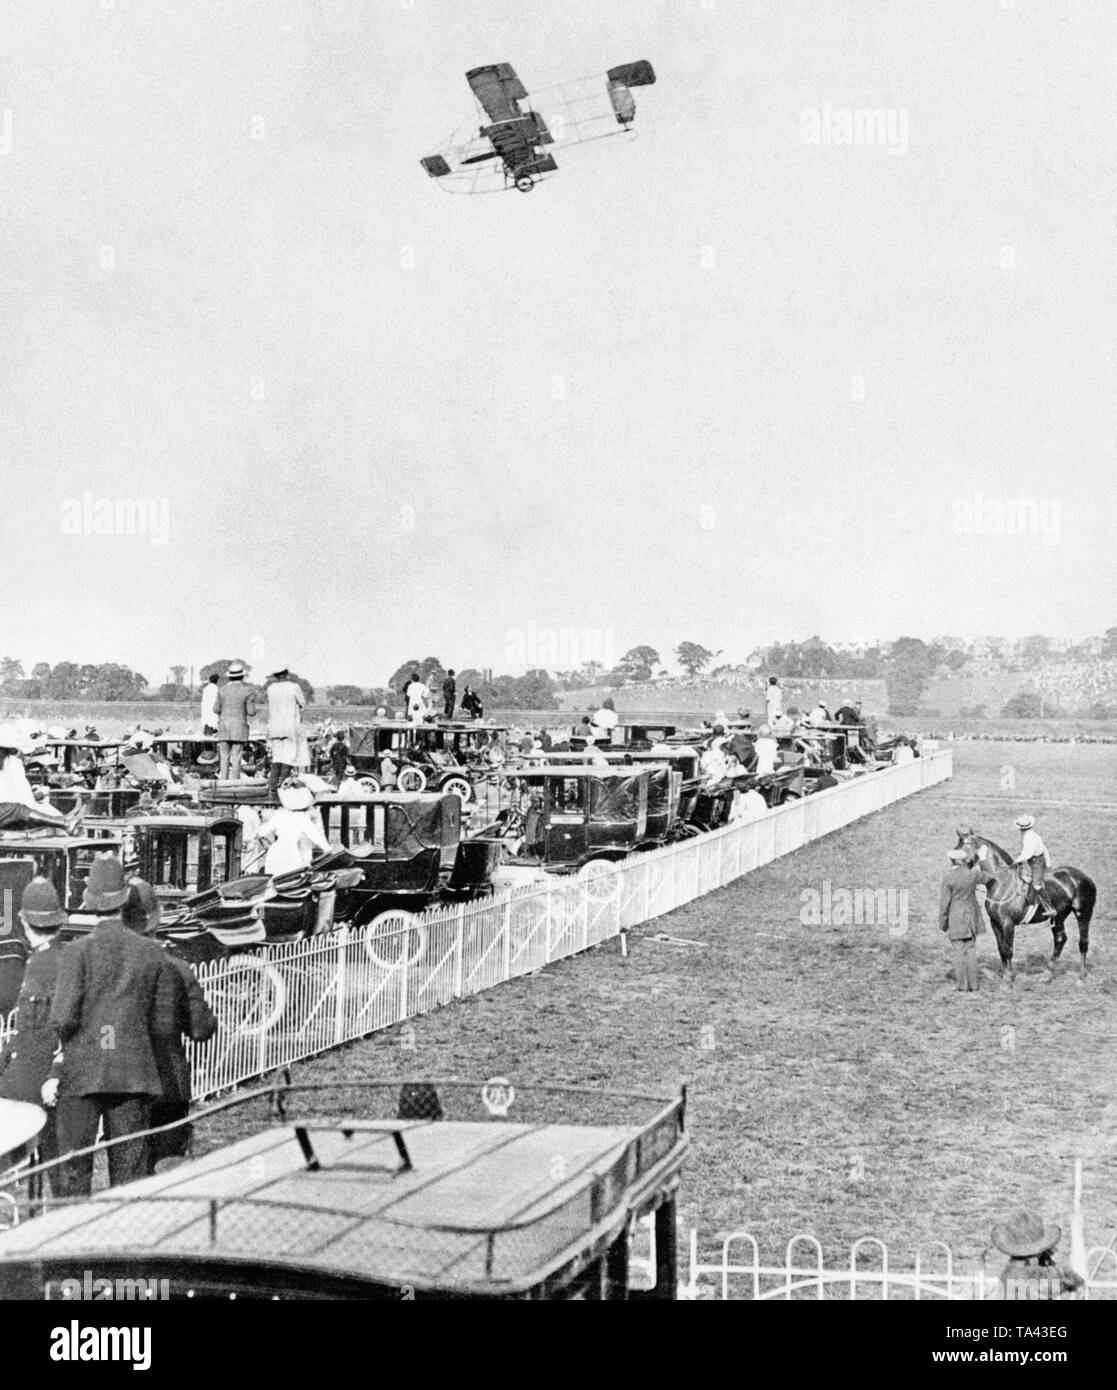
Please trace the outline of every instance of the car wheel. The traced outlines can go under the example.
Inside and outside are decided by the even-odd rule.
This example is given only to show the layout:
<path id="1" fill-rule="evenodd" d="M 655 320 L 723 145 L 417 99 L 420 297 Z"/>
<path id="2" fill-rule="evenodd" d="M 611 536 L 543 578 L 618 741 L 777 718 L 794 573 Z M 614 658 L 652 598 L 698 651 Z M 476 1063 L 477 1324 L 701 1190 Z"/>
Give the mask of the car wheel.
<path id="1" fill-rule="evenodd" d="M 464 805 L 470 801 L 473 789 L 472 785 L 465 776 L 451 776 L 441 785 L 441 791 L 446 794 L 450 794 L 458 796 Z"/>
<path id="2" fill-rule="evenodd" d="M 418 921 L 417 914 L 400 909 L 390 909 L 376 915 L 362 930 L 364 948 L 367 956 L 374 964 L 384 967 L 394 967 L 402 963 L 412 965 L 418 962 L 425 952 L 427 941 L 427 928 Z"/>
<path id="3" fill-rule="evenodd" d="M 427 785 L 427 779 L 425 773 L 419 767 L 409 766 L 401 769 L 398 774 L 397 783 L 400 791 L 407 793 L 420 793 L 424 791 Z"/>

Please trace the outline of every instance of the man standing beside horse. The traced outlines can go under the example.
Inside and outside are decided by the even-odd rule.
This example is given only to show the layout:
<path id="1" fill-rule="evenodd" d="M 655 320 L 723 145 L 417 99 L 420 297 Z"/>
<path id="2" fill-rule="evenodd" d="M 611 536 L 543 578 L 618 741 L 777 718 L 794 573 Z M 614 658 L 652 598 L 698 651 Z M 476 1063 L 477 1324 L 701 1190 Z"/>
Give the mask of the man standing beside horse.
<path id="1" fill-rule="evenodd" d="M 985 929 L 976 893 L 978 883 L 988 883 L 992 876 L 987 869 L 977 867 L 973 853 L 968 848 L 956 848 L 949 852 L 951 867 L 944 876 L 941 886 L 939 924 L 954 947 L 956 987 L 958 991 L 973 992 L 979 988 L 979 970 L 976 955 L 976 939 Z"/>

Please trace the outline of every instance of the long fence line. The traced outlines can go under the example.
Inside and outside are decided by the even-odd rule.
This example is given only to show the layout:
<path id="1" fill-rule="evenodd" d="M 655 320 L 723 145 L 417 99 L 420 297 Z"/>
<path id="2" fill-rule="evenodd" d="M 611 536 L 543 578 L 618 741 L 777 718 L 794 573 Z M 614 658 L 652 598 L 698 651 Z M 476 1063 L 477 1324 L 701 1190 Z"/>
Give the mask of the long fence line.
<path id="1" fill-rule="evenodd" d="M 200 967 L 197 977 L 221 1024 L 208 1043 L 190 1046 L 194 1098 L 199 1101 L 251 1079 L 353 1041 L 597 946 L 721 887 L 759 867 L 952 775 L 952 751 L 943 749 L 780 806 L 757 820 L 742 822 L 632 858 L 595 878 L 557 877 L 512 888 L 484 899 L 428 910 L 390 936 L 373 936 L 368 928 L 338 930 Z"/>
<path id="2" fill-rule="evenodd" d="M 780 806 L 758 820 L 731 824 L 708 834 L 636 856 L 594 879 L 560 877 L 516 887 L 481 900 L 426 911 L 392 937 L 371 937 L 368 928 L 339 930 L 198 969 L 199 980 L 223 1024 L 212 1041 L 192 1048 L 194 1095 L 199 1100 L 258 1076 L 395 1025 L 459 998 L 474 994 L 599 945 L 729 883 L 763 865 L 952 775 L 952 753 L 946 749 Z"/>

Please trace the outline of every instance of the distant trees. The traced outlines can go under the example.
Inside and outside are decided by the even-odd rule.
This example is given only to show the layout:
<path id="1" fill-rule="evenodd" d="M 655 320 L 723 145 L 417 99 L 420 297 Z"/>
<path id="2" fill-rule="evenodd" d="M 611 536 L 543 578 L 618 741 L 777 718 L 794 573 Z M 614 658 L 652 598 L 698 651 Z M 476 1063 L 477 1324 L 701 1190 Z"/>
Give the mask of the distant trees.
<path id="1" fill-rule="evenodd" d="M 251 664 L 241 658 L 224 658 L 219 660 L 208 663 L 201 668 L 199 674 L 199 680 L 202 684 L 207 681 L 210 675 L 216 673 L 223 682 L 227 674 L 228 668 L 238 661 L 245 669 L 247 679 L 251 673 Z"/>
<path id="2" fill-rule="evenodd" d="M 637 682 L 645 682 L 651 678 L 654 667 L 660 664 L 660 654 L 653 648 L 647 645 L 640 645 L 632 648 L 621 657 L 617 667 L 624 681 Z"/>
<path id="3" fill-rule="evenodd" d="M 680 665 L 687 673 L 692 678 L 705 668 L 715 656 L 720 655 L 720 651 L 715 652 L 698 643 L 691 641 L 684 641 L 676 647 L 674 653 Z"/>
<path id="4" fill-rule="evenodd" d="M 0 694 L 19 699 L 85 700 L 100 702 L 107 701 L 130 701 L 143 698 L 149 684 L 144 676 L 119 663 L 81 664 L 65 661 L 52 666 L 48 663 L 36 663 L 31 679 L 24 678 L 24 668 L 20 661 L 7 657 L 0 662 Z"/>
<path id="5" fill-rule="evenodd" d="M 1006 701 L 1001 710 L 1001 717 L 1015 719 L 1033 719 L 1062 717 L 1064 713 L 1053 701 L 1047 699 L 1034 689 L 1024 689 Z"/>

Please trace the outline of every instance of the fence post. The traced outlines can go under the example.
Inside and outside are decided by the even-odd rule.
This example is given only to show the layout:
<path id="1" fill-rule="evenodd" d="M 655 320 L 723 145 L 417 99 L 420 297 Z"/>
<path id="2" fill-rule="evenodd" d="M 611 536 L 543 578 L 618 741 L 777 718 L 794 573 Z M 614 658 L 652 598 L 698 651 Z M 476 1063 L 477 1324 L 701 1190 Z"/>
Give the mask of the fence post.
<path id="1" fill-rule="evenodd" d="M 505 899 L 504 908 L 502 915 L 503 921 L 502 927 L 503 939 L 503 979 L 507 981 L 510 977 L 511 963 L 511 919 L 512 891 L 510 888 Z"/>
<path id="2" fill-rule="evenodd" d="M 464 929 L 466 906 L 463 901 L 458 908 L 455 944 L 455 955 L 453 997 L 458 999 L 462 997 L 464 981 Z"/>
<path id="3" fill-rule="evenodd" d="M 348 945 L 349 929 L 347 925 L 343 925 L 337 932 L 335 975 L 335 1027 L 334 1031 L 335 1043 L 339 1045 L 345 1041 L 345 1022 L 347 987 Z"/>

